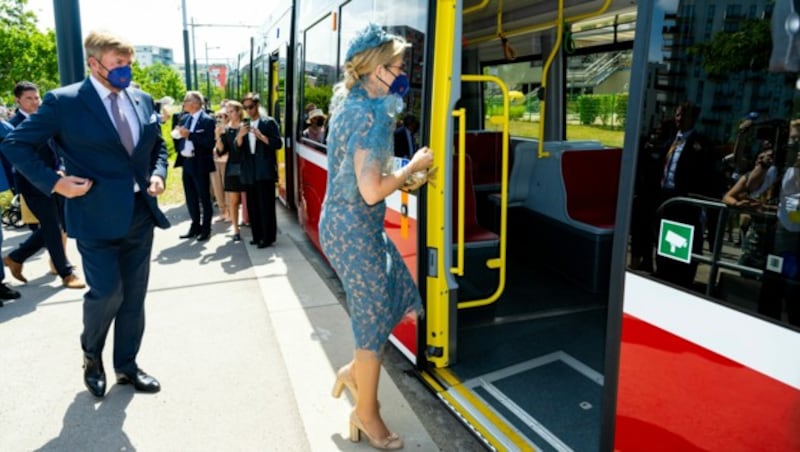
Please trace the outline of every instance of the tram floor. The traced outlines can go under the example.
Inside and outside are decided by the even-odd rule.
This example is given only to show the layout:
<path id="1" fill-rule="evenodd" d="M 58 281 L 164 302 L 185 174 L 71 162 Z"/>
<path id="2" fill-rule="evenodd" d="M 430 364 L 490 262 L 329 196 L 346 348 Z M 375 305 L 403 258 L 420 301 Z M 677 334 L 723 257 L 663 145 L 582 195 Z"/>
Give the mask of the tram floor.
<path id="1" fill-rule="evenodd" d="M 490 307 L 459 311 L 457 343 L 457 363 L 450 368 L 460 381 L 533 443 L 540 450 L 597 450 L 600 425 L 600 402 L 602 394 L 606 316 L 606 294 L 589 294 L 548 269 L 528 264 L 524 260 L 510 259 L 507 288 L 496 304 Z"/>

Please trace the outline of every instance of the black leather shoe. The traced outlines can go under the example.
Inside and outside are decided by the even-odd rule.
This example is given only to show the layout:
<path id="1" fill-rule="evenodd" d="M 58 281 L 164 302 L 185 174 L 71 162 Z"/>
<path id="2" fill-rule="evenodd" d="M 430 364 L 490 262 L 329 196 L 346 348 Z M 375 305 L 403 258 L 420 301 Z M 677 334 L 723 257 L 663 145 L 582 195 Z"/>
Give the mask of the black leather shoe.
<path id="1" fill-rule="evenodd" d="M 272 244 L 265 242 L 267 241 L 260 241 L 257 246 L 257 248 L 262 249 L 270 246 Z"/>
<path id="2" fill-rule="evenodd" d="M 2 300 L 7 300 L 16 299 L 20 298 L 21 294 L 17 291 L 9 287 L 4 283 L 0 283 L 0 306 L 3 306 Z"/>
<path id="3" fill-rule="evenodd" d="M 188 239 L 193 238 L 198 235 L 198 233 L 191 230 L 190 231 L 183 235 L 180 235 L 179 238 L 184 239 Z"/>
<path id="4" fill-rule="evenodd" d="M 106 376 L 101 359 L 92 359 L 85 355 L 84 356 L 84 383 L 91 394 L 99 398 L 103 398 L 106 390 Z"/>
<path id="5" fill-rule="evenodd" d="M 250 239 L 249 244 L 253 245 L 257 245 L 259 243 L 255 240 L 251 240 Z"/>
<path id="6" fill-rule="evenodd" d="M 160 384 L 157 380 L 140 369 L 137 369 L 134 374 L 118 373 L 116 374 L 117 378 L 117 383 L 123 385 L 132 384 L 137 391 L 148 393 L 155 393 L 159 392 L 161 388 Z"/>
<path id="7" fill-rule="evenodd" d="M 204 233 L 200 233 L 202 234 L 198 235 L 196 240 L 199 241 L 205 241 L 209 240 L 210 236 L 210 233 L 208 232 Z"/>
<path id="8" fill-rule="evenodd" d="M 235 233 L 232 238 L 233 242 L 239 242 L 241 241 L 241 237 L 239 233 Z"/>

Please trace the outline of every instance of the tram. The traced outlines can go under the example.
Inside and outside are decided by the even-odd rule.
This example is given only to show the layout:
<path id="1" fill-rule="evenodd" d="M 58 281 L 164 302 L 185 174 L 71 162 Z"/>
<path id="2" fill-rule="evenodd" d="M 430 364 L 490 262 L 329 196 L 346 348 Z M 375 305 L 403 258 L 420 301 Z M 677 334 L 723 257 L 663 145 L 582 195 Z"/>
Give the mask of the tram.
<path id="1" fill-rule="evenodd" d="M 743 248 L 725 233 L 740 234 L 745 216 L 760 215 L 720 203 L 729 180 L 750 170 L 744 167 L 765 136 L 775 151 L 776 171 L 783 175 L 794 165 L 785 127 L 768 127 L 754 118 L 786 122 L 800 116 L 798 97 L 797 4 L 791 0 L 685 0 L 663 1 L 599 0 L 410 0 L 402 4 L 385 0 L 279 2 L 263 31 L 255 60 L 261 58 L 270 114 L 280 120 L 285 140 L 280 191 L 285 206 L 293 208 L 310 240 L 319 248 L 317 228 L 326 182 L 326 144 L 303 137 L 305 107 L 312 103 L 326 113 L 333 86 L 341 77 L 342 57 L 352 35 L 372 21 L 410 42 L 405 64 L 411 83 L 400 118 L 412 114 L 421 124 L 415 140 L 434 150 L 437 173 L 416 193 L 397 192 L 387 199 L 386 233 L 401 252 L 424 297 L 426 316 L 400 324 L 390 338 L 436 395 L 493 450 L 726 450 L 800 450 L 800 329 L 796 323 L 800 300 L 789 297 L 776 313 L 764 314 L 759 293 L 770 277 L 792 288 L 791 258 L 764 251 L 766 264 L 742 264 Z M 675 112 L 691 104 L 694 123 L 689 130 L 706 140 L 682 147 L 683 160 L 702 152 L 713 165 L 693 179 L 718 180 L 707 192 L 664 195 L 664 159 L 672 163 Z M 690 280 L 680 282 L 660 270 L 675 261 L 691 269 Z M 724 177 L 721 162 L 734 149 L 743 165 Z M 634 256 L 632 241 L 645 236 L 645 252 Z M 740 134 L 754 124 L 768 132 Z M 640 263 L 656 261 L 656 272 Z"/>

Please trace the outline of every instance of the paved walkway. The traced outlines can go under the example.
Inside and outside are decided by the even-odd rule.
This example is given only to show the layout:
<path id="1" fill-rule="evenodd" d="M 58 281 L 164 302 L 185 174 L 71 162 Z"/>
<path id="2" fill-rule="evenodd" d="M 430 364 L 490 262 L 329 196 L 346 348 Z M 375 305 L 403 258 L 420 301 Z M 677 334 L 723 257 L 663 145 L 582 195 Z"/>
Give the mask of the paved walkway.
<path id="1" fill-rule="evenodd" d="M 173 228 L 156 231 L 147 308 L 147 326 L 138 360 L 141 367 L 161 380 L 162 392 L 152 395 L 135 393 L 131 387 L 111 384 L 105 398 L 99 401 L 88 394 L 83 385 L 79 342 L 83 290 L 61 289 L 60 279 L 48 273 L 47 253 L 40 253 L 23 265 L 29 284 L 20 284 L 6 272 L 6 281 L 22 292 L 22 298 L 0 307 L 0 451 L 287 451 L 370 450 L 365 440 L 355 445 L 348 440 L 348 417 L 352 403 L 345 397 L 336 401 L 330 395 L 335 370 L 352 356 L 352 337 L 346 312 L 295 245 L 302 234 L 285 211 L 279 207 L 279 237 L 275 246 L 260 251 L 249 244 L 249 229 L 242 228 L 243 242 L 232 244 L 225 223 L 216 223 L 210 242 L 181 241 L 177 236 L 189 229 L 184 206 L 167 209 Z M 387 423 L 405 439 L 406 450 L 429 451 L 438 449 L 393 382 L 384 372 L 379 391 Z M 4 229 L 3 256 L 26 237 L 27 230 Z M 110 376 L 113 333 L 108 339 L 103 358 Z M 71 240 L 68 253 L 82 275 L 79 255 Z"/>

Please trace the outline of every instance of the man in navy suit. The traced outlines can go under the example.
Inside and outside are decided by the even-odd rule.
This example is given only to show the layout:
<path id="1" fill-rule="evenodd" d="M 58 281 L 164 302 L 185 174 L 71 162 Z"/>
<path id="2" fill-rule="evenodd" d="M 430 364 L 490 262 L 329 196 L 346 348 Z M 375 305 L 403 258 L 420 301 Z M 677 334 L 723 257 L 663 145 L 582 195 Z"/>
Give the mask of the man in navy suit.
<path id="1" fill-rule="evenodd" d="M 21 173 L 15 172 L 14 177 L 16 189 L 24 198 L 26 203 L 39 222 L 39 227 L 13 251 L 3 258 L 3 263 L 8 266 L 12 276 L 23 282 L 28 282 L 22 273 L 23 263 L 45 246 L 51 259 L 52 266 L 61 278 L 64 288 L 81 289 L 86 286 L 75 273 L 65 254 L 63 231 L 63 198 L 56 194 L 43 193 L 26 179 Z M 19 107 L 17 113 L 9 122 L 16 127 L 39 109 L 40 97 L 38 87 L 30 82 L 24 81 L 16 84 L 14 94 Z M 36 149 L 43 161 L 55 171 L 61 171 L 61 164 L 52 143 L 48 142 Z"/>
<path id="2" fill-rule="evenodd" d="M 394 133 L 394 152 L 396 157 L 410 159 L 417 150 L 417 145 L 414 136 L 419 127 L 419 122 L 414 115 L 404 115 L 402 126 L 397 128 Z"/>
<path id="3" fill-rule="evenodd" d="M 8 300 L 20 298 L 21 294 L 17 291 L 11 288 L 5 283 L 3 281 L 5 277 L 3 265 L 0 265 L 0 307 L 4 306 L 3 300 Z M 6 176 L 5 166 L 6 168 L 5 159 L 0 159 L 0 166 L 4 167 L 0 169 L 0 191 L 7 191 L 10 187 L 9 182 Z M 0 120 L 0 144 L 8 134 L 13 130 L 13 126 L 8 122 L 4 120 Z M 0 225 L 0 246 L 2 246 L 2 228 Z"/>
<path id="4" fill-rule="evenodd" d="M 132 45 L 110 34 L 91 32 L 83 42 L 91 75 L 85 80 L 47 93 L 39 110 L 10 133 L 0 147 L 1 151 L 27 179 L 43 193 L 57 193 L 67 198 L 65 212 L 66 230 L 77 242 L 89 291 L 84 295 L 81 343 L 84 355 L 84 384 L 95 397 L 104 397 L 107 381 L 101 357 L 111 321 L 115 323 L 113 362 L 118 384 L 132 384 L 137 391 L 156 392 L 160 390 L 159 382 L 138 367 L 137 358 L 145 325 L 144 302 L 147 289 L 154 226 L 169 227 L 169 222 L 157 206 L 156 197 L 163 193 L 167 170 L 167 154 L 151 96 L 137 89 L 129 88 L 134 50 Z M 52 138 L 64 162 L 66 175 L 59 175 L 34 151 Z"/>
<path id="5" fill-rule="evenodd" d="M 209 240 L 213 214 L 210 193 L 210 173 L 215 171 L 212 151 L 215 145 L 215 120 L 203 110 L 203 99 L 202 94 L 196 91 L 188 91 L 185 96 L 183 106 L 186 113 L 182 118 L 183 122 L 173 130 L 177 155 L 174 167 L 183 167 L 182 179 L 187 207 L 189 211 L 192 223 L 189 231 L 179 238 L 195 238 L 199 241 Z"/>

